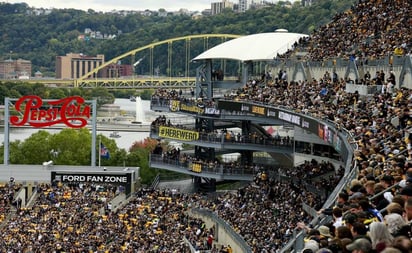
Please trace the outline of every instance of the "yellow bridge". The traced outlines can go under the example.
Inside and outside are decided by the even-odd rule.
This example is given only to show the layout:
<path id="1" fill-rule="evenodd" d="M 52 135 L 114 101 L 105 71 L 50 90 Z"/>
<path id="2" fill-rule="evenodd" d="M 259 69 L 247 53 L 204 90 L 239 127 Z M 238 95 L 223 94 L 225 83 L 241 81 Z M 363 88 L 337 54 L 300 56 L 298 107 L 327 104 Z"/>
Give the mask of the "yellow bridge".
<path id="1" fill-rule="evenodd" d="M 193 44 L 199 47 L 199 43 L 203 43 L 203 50 L 206 51 L 211 47 L 231 39 L 240 37 L 240 35 L 226 34 L 203 34 L 201 35 L 192 35 L 174 38 L 158 42 L 155 42 L 148 45 L 131 50 L 108 61 L 77 79 L 40 79 L 18 80 L 6 80 L 9 81 L 35 83 L 42 83 L 46 85 L 62 87 L 74 87 L 91 88 L 100 87 L 120 89 L 138 89 L 157 88 L 161 87 L 168 88 L 183 88 L 194 87 L 196 82 L 196 77 L 190 77 L 191 61 L 196 55 L 193 55 Z M 144 56 L 139 61 L 148 55 L 149 65 L 149 71 L 150 75 L 137 75 L 125 77 L 113 78 L 98 78 L 98 72 L 111 64 L 115 64 L 130 57 L 129 61 L 133 63 L 138 55 L 142 56 L 142 51 Z M 155 54 L 155 48 L 167 46 L 167 76 L 160 76 L 155 74 L 154 60 Z M 185 65 L 178 77 L 172 75 L 174 64 L 174 56 L 185 59 Z M 177 44 L 178 50 L 173 46 Z"/>

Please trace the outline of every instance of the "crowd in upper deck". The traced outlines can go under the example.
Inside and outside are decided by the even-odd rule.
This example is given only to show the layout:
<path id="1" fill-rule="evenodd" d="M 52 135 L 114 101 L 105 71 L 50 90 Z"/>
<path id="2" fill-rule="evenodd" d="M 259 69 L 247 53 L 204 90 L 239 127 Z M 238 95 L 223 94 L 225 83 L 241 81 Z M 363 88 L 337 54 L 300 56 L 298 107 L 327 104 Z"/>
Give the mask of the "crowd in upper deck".
<path id="1" fill-rule="evenodd" d="M 361 60 L 368 58 L 371 59 L 381 58 L 392 54 L 399 55 L 404 55 L 410 53 L 412 49 L 412 34 L 411 30 L 412 22 L 412 17 L 411 13 L 412 3 L 409 1 L 397 0 L 359 0 L 350 10 L 336 15 L 331 22 L 319 28 L 310 36 L 309 46 L 309 59 L 316 60 L 322 60 L 332 58 L 357 58 Z"/>

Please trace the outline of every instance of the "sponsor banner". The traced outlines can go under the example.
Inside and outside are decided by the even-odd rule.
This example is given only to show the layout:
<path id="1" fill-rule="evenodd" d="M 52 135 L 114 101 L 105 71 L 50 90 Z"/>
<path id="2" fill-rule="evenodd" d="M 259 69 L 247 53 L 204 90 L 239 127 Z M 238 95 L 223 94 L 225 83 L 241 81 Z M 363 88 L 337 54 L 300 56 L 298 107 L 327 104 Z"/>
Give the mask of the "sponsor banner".
<path id="1" fill-rule="evenodd" d="M 179 140 L 186 141 L 191 141 L 198 140 L 199 138 L 199 133 L 195 131 L 181 129 L 177 128 L 163 126 L 159 126 L 159 137 Z"/>
<path id="2" fill-rule="evenodd" d="M 302 117 L 301 115 L 278 109 L 267 107 L 261 105 L 257 105 L 245 103 L 232 102 L 228 101 L 219 101 L 218 107 L 221 111 L 222 109 L 230 111 L 238 111 L 251 113 L 256 115 L 267 116 L 267 117 L 277 119 L 288 122 L 304 129 L 308 129 L 315 133 L 317 132 L 317 121 L 310 118 Z"/>
<path id="3" fill-rule="evenodd" d="M 180 109 L 180 101 L 178 100 L 171 100 L 170 103 L 170 111 L 175 112 L 179 111 Z"/>
<path id="4" fill-rule="evenodd" d="M 28 95 L 22 97 L 15 102 L 15 110 L 21 115 L 16 115 L 10 116 L 9 121 L 11 125 L 18 126 L 28 125 L 39 128 L 44 127 L 52 126 L 56 124 L 64 124 L 70 128 L 81 128 L 86 126 L 91 116 L 91 107 L 84 102 L 86 102 L 84 98 L 77 96 L 66 97 L 66 98 L 55 100 L 50 100 L 46 101 L 35 95 Z"/>
<path id="5" fill-rule="evenodd" d="M 279 109 L 278 114 L 278 119 L 291 123 L 295 125 L 300 126 L 301 124 L 301 118 L 300 116 L 289 112 L 281 111 Z"/>
<path id="6" fill-rule="evenodd" d="M 220 110 L 216 108 L 212 107 L 206 107 L 204 112 L 205 114 L 214 115 L 220 115 Z"/>
<path id="7" fill-rule="evenodd" d="M 199 114 L 203 114 L 204 112 L 204 107 L 198 106 L 200 105 L 196 105 L 190 104 L 192 105 L 188 105 L 181 103 L 180 106 L 180 111 L 192 113 Z"/>
<path id="8" fill-rule="evenodd" d="M 217 109 L 222 110 L 236 112 L 244 112 L 251 113 L 257 115 L 261 115 L 278 120 L 281 120 L 292 124 L 308 131 L 315 134 L 329 144 L 333 145 L 336 150 L 341 153 L 342 157 L 346 159 L 349 152 L 343 140 L 339 137 L 338 132 L 331 129 L 326 125 L 310 117 L 308 117 L 285 110 L 268 107 L 241 102 L 231 101 L 219 101 Z"/>
<path id="9" fill-rule="evenodd" d="M 322 124 L 323 123 L 318 123 L 318 137 L 322 139 L 329 144 L 333 145 L 335 149 L 339 152 L 342 150 L 342 141 L 339 137 L 337 132 L 329 128 L 328 125 Z"/>
<path id="10" fill-rule="evenodd" d="M 84 183 L 88 182 L 93 183 L 101 183 L 122 184 L 127 184 L 131 183 L 131 178 L 129 174 L 122 175 L 104 174 L 94 174 L 72 173 L 67 173 L 53 172 L 52 175 L 52 180 L 61 181 L 59 182 L 66 183 Z"/>
<path id="11" fill-rule="evenodd" d="M 271 108 L 271 113 L 274 114 L 276 119 L 279 119 L 290 123 L 304 129 L 307 129 L 315 134 L 317 131 L 316 125 L 318 124 L 317 121 L 311 118 L 305 117 L 298 114 L 292 113 L 287 111 L 279 110 L 272 110 Z"/>
<path id="12" fill-rule="evenodd" d="M 251 107 L 251 113 L 253 113 L 259 115 L 266 115 L 266 111 L 267 109 L 265 107 L 253 105 Z"/>
<path id="13" fill-rule="evenodd" d="M 202 165 L 201 163 L 193 162 L 191 168 L 192 171 L 194 172 L 201 173 L 202 171 Z"/>

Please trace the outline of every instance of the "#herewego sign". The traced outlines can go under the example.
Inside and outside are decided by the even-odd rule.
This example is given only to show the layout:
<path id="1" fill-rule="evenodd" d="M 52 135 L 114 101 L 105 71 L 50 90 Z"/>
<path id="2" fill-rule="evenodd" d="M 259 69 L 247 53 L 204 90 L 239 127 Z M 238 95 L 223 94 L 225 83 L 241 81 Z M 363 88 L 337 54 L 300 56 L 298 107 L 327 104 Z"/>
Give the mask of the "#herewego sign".
<path id="1" fill-rule="evenodd" d="M 14 115 L 9 117 L 11 125 L 18 126 L 22 126 L 27 124 L 34 127 L 46 127 L 58 124 L 64 124 L 71 128 L 81 128 L 86 126 L 91 116 L 91 106 L 85 103 L 85 99 L 79 96 L 75 96 L 67 97 L 62 99 L 47 101 L 42 100 L 39 96 L 31 95 L 21 97 L 15 103 L 15 110 L 21 114 L 20 116 Z"/>

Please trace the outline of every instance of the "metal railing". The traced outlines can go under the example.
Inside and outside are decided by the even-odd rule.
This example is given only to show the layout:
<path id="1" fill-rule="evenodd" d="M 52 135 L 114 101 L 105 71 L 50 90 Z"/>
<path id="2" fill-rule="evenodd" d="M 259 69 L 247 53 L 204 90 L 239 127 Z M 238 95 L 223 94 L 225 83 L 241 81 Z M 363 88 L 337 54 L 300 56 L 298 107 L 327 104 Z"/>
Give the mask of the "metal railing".
<path id="1" fill-rule="evenodd" d="M 291 151 L 293 147 L 293 138 L 291 138 L 289 143 L 283 142 L 279 139 L 273 138 L 269 138 L 261 136 L 255 136 L 257 137 L 246 135 L 236 136 L 236 135 L 229 138 L 223 133 L 217 133 L 213 132 L 207 133 L 200 132 L 198 139 L 184 141 L 188 143 L 196 141 L 197 142 L 205 142 L 223 144 L 221 145 L 228 144 L 245 145 L 249 146 L 252 145 L 267 146 L 274 147 Z M 151 125 L 151 136 L 159 136 L 159 131 L 160 125 Z M 183 130 L 177 126 L 170 125 L 169 128 L 174 128 L 177 130 Z M 185 130 L 193 131 L 197 131 L 189 128 L 185 128 Z"/>
<path id="2" fill-rule="evenodd" d="M 246 253 L 252 253 L 252 249 L 251 248 L 246 242 L 243 237 L 236 233 L 233 229 L 229 224 L 214 213 L 208 210 L 196 208 L 194 208 L 190 210 L 191 212 L 201 216 L 206 217 L 212 220 L 218 225 L 219 229 L 219 231 L 223 229 L 225 232 L 231 239 L 241 250 L 241 252 Z"/>
<path id="3" fill-rule="evenodd" d="M 152 189 L 156 189 L 158 186 L 160 182 L 160 175 L 159 172 L 153 180 L 150 187 Z"/>
<path id="4" fill-rule="evenodd" d="M 250 176 L 254 175 L 253 168 L 249 167 L 238 167 L 232 168 L 229 164 L 225 165 L 225 164 L 204 163 L 193 161 L 184 161 L 180 159 L 170 158 L 163 155 L 151 154 L 150 157 L 150 163 L 160 163 L 168 165 L 175 166 L 188 171 L 193 171 L 198 172 L 199 176 L 202 176 L 202 173 L 210 173 L 224 175 L 243 175 Z M 199 167 L 195 168 L 199 170 L 195 171 L 194 169 L 195 165 L 199 165 Z"/>

